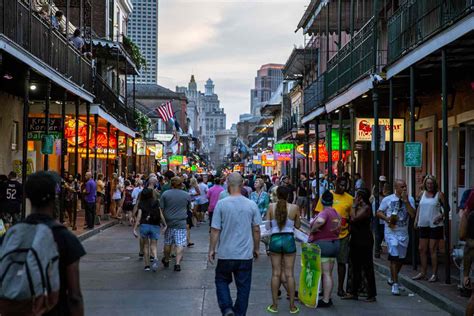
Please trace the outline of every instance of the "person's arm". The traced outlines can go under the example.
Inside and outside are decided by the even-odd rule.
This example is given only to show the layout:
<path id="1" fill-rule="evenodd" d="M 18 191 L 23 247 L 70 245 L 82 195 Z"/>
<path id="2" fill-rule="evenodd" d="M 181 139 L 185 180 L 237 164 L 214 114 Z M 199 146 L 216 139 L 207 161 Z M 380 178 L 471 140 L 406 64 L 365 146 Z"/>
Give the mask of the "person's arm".
<path id="1" fill-rule="evenodd" d="M 167 225 L 166 220 L 161 209 L 159 210 L 160 214 L 161 222 L 163 230 L 166 230 L 167 229 Z"/>
<path id="2" fill-rule="evenodd" d="M 295 215 L 294 216 L 294 226 L 296 229 L 300 229 L 301 227 L 301 219 L 299 215 L 299 210 L 296 208 L 294 208 L 293 211 Z"/>
<path id="3" fill-rule="evenodd" d="M 68 301 L 68 305 L 70 309 L 70 315 L 75 316 L 84 316 L 84 307 L 83 298 L 80 286 L 79 265 L 79 259 L 77 261 L 67 266 L 66 272 L 67 282 L 67 290 L 68 292 L 67 297 Z"/>
<path id="4" fill-rule="evenodd" d="M 311 227 L 310 232 L 312 232 L 313 233 L 318 231 L 326 222 L 326 218 L 322 212 L 321 212 L 319 216 L 317 218 L 313 223 Z"/>
<path id="5" fill-rule="evenodd" d="M 260 236 L 260 226 L 258 225 L 254 225 L 253 228 L 253 235 L 254 247 L 253 254 L 255 259 L 258 259 L 259 255 Z"/>
<path id="6" fill-rule="evenodd" d="M 383 220 L 384 221 L 388 223 L 389 222 L 389 218 L 385 215 L 385 212 L 388 207 L 388 202 L 387 198 L 384 198 L 380 204 L 378 211 L 376 213 L 376 217 Z"/>
<path id="7" fill-rule="evenodd" d="M 134 222 L 133 232 L 135 236 L 139 236 L 138 235 L 137 231 L 136 231 L 141 219 L 142 214 L 142 210 L 140 209 L 138 209 L 137 217 L 135 221 Z"/>
<path id="8" fill-rule="evenodd" d="M 215 256 L 215 250 L 220 237 L 220 234 L 221 230 L 213 227 L 211 227 L 210 242 L 209 248 L 208 259 L 211 264 L 214 264 Z"/>
<path id="9" fill-rule="evenodd" d="M 268 210 L 266 214 L 266 222 L 267 220 L 265 227 L 268 230 L 270 230 L 272 226 L 271 224 L 273 209 L 273 207 L 271 207 L 275 204 L 271 204 L 270 206 L 269 204 Z"/>
<path id="10" fill-rule="evenodd" d="M 412 204 L 409 197 L 407 196 L 406 198 L 405 196 L 403 201 L 406 205 L 407 210 L 410 216 L 410 217 L 414 218 L 416 214 L 416 211 L 414 205 L 412 205 Z"/>

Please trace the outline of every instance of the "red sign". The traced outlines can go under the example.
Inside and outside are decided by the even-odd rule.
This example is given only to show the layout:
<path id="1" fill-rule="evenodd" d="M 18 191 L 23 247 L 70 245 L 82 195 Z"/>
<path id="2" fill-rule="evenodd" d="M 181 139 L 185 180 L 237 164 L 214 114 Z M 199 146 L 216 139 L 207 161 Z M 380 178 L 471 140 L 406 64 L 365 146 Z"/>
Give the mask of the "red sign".
<path id="1" fill-rule="evenodd" d="M 65 137 L 70 145 L 75 145 L 76 128 L 76 124 L 74 119 L 70 119 L 65 122 L 65 128 L 64 133 Z M 86 123 L 82 121 L 79 120 L 78 139 L 78 144 L 82 144 L 82 143 L 86 142 L 88 129 Z"/>

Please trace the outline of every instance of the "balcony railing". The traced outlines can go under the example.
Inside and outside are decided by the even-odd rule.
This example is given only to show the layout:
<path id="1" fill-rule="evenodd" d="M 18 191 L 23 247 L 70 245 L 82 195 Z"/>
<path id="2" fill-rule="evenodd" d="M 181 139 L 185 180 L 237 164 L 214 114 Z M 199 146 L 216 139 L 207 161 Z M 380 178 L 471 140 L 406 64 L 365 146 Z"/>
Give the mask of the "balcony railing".
<path id="1" fill-rule="evenodd" d="M 304 89 L 304 115 L 309 114 L 309 113 L 323 105 L 324 100 L 325 96 L 324 86 L 325 78 L 325 73 L 324 73 L 316 79 L 313 83 Z"/>
<path id="2" fill-rule="evenodd" d="M 30 9 L 24 1 L 14 0 L 0 0 L 0 33 L 4 35 L 30 53 L 57 71 L 62 75 L 90 92 L 92 91 L 92 76 L 91 63 L 83 57 L 75 48 L 68 44 L 67 39 L 55 29 L 51 30 L 48 21 L 41 18 L 35 13 L 30 11 Z"/>
<path id="3" fill-rule="evenodd" d="M 283 120 L 283 123 L 281 127 L 277 129 L 277 140 L 281 140 L 284 137 L 291 132 L 292 128 L 297 126 L 298 122 L 298 116 L 295 114 L 291 115 L 293 116 L 287 118 Z"/>
<path id="4" fill-rule="evenodd" d="M 374 67 L 374 18 L 371 18 L 360 31 L 356 33 L 352 39 L 338 51 L 328 63 L 328 68 L 325 80 L 326 86 L 325 97 L 328 99 L 355 82 L 364 75 L 369 73 Z"/>
<path id="5" fill-rule="evenodd" d="M 135 123 L 133 110 L 131 107 L 127 107 L 119 98 L 117 94 L 112 89 L 103 78 L 96 74 L 95 79 L 94 88 L 94 92 L 96 97 L 95 102 L 104 106 L 104 109 L 116 119 L 120 122 L 132 129 L 136 129 L 136 123 Z"/>
<path id="6" fill-rule="evenodd" d="M 388 21 L 388 62 L 392 63 L 404 54 L 429 38 L 452 24 L 469 13 L 473 12 L 474 0 L 426 0 L 420 1 L 414 0 L 410 0 L 400 7 Z"/>

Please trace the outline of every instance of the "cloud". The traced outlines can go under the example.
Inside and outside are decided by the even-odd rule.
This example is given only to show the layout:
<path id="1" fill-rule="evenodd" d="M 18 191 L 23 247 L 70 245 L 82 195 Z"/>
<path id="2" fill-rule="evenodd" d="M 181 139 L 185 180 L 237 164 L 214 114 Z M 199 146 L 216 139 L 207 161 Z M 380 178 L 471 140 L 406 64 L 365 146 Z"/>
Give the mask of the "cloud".
<path id="1" fill-rule="evenodd" d="M 216 91 L 227 114 L 227 127 L 238 121 L 239 114 L 250 112 L 250 90 L 253 86 L 256 73 L 262 64 L 271 63 L 285 63 L 295 44 L 302 45 L 303 36 L 294 32 L 309 0 L 238 0 L 161 0 L 159 15 L 159 83 L 173 89 L 177 85 L 187 85 L 191 74 L 195 75 L 198 82 L 199 89 L 204 90 L 204 82 L 210 77 L 215 81 Z"/>

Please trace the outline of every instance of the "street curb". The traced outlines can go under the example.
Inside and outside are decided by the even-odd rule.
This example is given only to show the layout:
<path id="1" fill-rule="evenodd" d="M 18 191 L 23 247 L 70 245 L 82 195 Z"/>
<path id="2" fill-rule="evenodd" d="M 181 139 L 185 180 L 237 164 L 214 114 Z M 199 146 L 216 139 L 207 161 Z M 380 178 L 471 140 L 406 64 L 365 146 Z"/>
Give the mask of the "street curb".
<path id="1" fill-rule="evenodd" d="M 118 220 L 114 220 L 104 225 L 85 232 L 77 236 L 78 240 L 82 242 L 89 238 L 98 234 L 104 230 L 105 230 L 118 224 Z"/>
<path id="2" fill-rule="evenodd" d="M 413 281 L 408 277 L 402 274 L 399 274 L 399 280 L 402 285 L 411 291 L 417 294 L 424 299 L 443 310 L 455 316 L 465 316 L 465 309 L 458 304 L 448 299 L 437 292 L 418 282 Z M 388 278 L 390 275 L 390 269 L 386 266 L 378 262 L 374 261 L 374 267 L 375 271 L 384 276 Z M 309 230 L 309 223 L 304 219 L 300 222 L 302 222 L 302 227 Z"/>
<path id="3" fill-rule="evenodd" d="M 413 281 L 408 277 L 402 274 L 399 274 L 399 282 L 405 287 L 411 291 L 417 294 L 431 303 L 436 306 L 452 315 L 459 316 L 465 316 L 465 309 L 461 306 L 454 302 L 448 299 L 444 296 L 437 292 L 418 282 Z M 384 265 L 374 261 L 374 269 L 379 273 L 388 278 L 390 275 L 390 269 Z"/>

